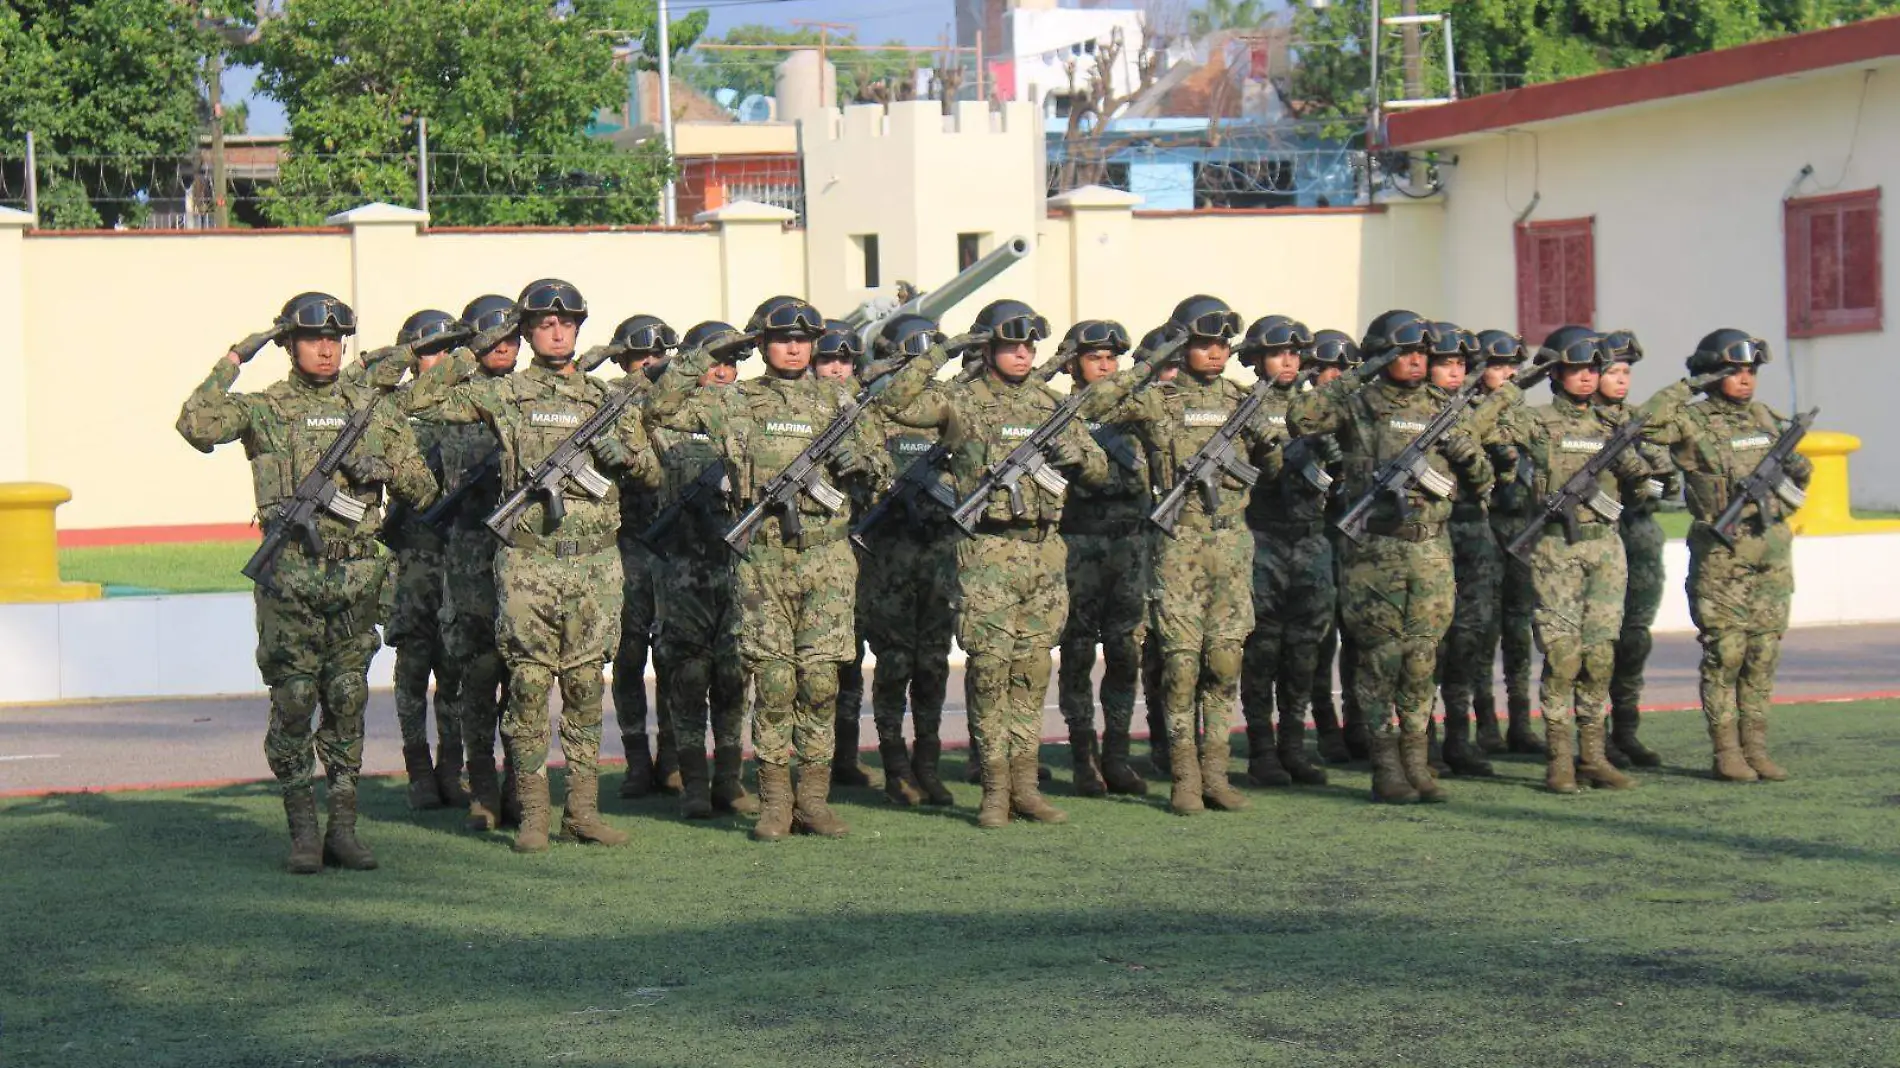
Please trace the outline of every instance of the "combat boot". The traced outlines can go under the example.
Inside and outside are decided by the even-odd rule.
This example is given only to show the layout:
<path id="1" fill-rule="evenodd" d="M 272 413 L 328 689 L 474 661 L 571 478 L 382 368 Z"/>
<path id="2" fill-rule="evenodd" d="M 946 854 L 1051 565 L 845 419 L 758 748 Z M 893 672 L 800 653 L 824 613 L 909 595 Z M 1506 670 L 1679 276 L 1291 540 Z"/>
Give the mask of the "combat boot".
<path id="1" fill-rule="evenodd" d="M 998 829 L 1007 827 L 1011 819 L 1011 771 L 1006 761 L 999 759 L 980 766 L 982 777 L 982 796 L 977 821 L 979 828 Z"/>
<path id="2" fill-rule="evenodd" d="M 983 754 L 980 747 L 973 737 L 969 740 L 969 744 L 966 754 L 967 758 L 966 763 L 965 782 L 969 784 L 979 784 L 985 782 L 983 768 Z"/>
<path id="3" fill-rule="evenodd" d="M 1626 770 L 1632 767 L 1631 759 L 1619 749 L 1614 738 L 1606 734 L 1605 745 L 1605 760 L 1612 767 L 1619 770 Z"/>
<path id="4" fill-rule="evenodd" d="M 757 766 L 761 801 L 760 818 L 749 833 L 754 841 L 776 841 L 784 838 L 791 832 L 793 804 L 790 767 L 762 762 Z"/>
<path id="5" fill-rule="evenodd" d="M 1254 786 L 1264 788 L 1292 786 L 1293 778 L 1281 764 L 1277 751 L 1271 723 L 1263 723 L 1257 726 L 1249 724 L 1246 730 L 1248 746 L 1248 778 Z M 1204 754 L 1202 760 L 1203 794 L 1209 793 L 1209 785 L 1206 780 L 1206 762 Z M 1210 738 L 1204 749 L 1217 749 Z M 1221 782 L 1225 785 L 1225 760 Z M 1225 745 L 1217 746 L 1225 751 Z"/>
<path id="6" fill-rule="evenodd" d="M 1205 808 L 1197 743 L 1191 736 L 1172 742 L 1169 748 L 1169 765 L 1173 772 L 1169 808 L 1173 814 L 1186 816 L 1204 812 Z"/>
<path id="7" fill-rule="evenodd" d="M 1065 823 L 1068 817 L 1065 812 L 1052 806 L 1040 795 L 1038 777 L 1038 755 L 1034 749 L 1025 749 L 1012 754 L 1008 764 L 1010 777 L 1010 810 L 1015 815 L 1034 822 L 1057 824 Z"/>
<path id="8" fill-rule="evenodd" d="M 521 799 L 518 787 L 519 779 L 512 756 L 505 756 L 503 762 L 500 819 L 499 826 L 503 829 L 517 829 L 521 823 Z"/>
<path id="9" fill-rule="evenodd" d="M 830 810 L 827 801 L 834 769 L 831 765 L 823 762 L 809 765 L 801 765 L 796 786 L 793 829 L 798 832 L 839 839 L 849 834 L 849 827 Z"/>
<path id="10" fill-rule="evenodd" d="M 683 780 L 679 765 L 679 756 L 672 732 L 668 729 L 656 732 L 653 773 L 653 791 L 664 794 L 677 795 L 683 791 Z"/>
<path id="11" fill-rule="evenodd" d="M 923 795 L 925 804 L 936 806 L 946 806 L 953 803 L 953 797 L 939 776 L 939 764 L 941 753 L 941 740 L 935 737 L 914 739 L 912 750 L 912 770 L 918 786 Z"/>
<path id="12" fill-rule="evenodd" d="M 715 747 L 713 759 L 713 775 L 711 793 L 711 806 L 718 811 L 743 815 L 757 815 L 762 810 L 759 800 L 745 790 L 743 779 L 743 750 L 737 745 L 726 747 Z"/>
<path id="13" fill-rule="evenodd" d="M 634 799 L 646 797 L 654 792 L 654 764 L 646 733 L 642 732 L 633 734 L 623 734 L 622 739 L 627 761 L 626 773 L 619 788 L 618 795 L 621 799 Z"/>
<path id="14" fill-rule="evenodd" d="M 324 859 L 320 838 L 314 790 L 311 786 L 305 785 L 286 793 L 283 799 L 292 845 L 286 864 L 286 870 L 294 874 L 318 874 L 323 871 Z"/>
<path id="15" fill-rule="evenodd" d="M 1597 787 L 1613 789 L 1628 789 L 1636 786 L 1637 782 L 1610 764 L 1605 753 L 1606 733 L 1605 725 L 1600 719 L 1589 723 L 1580 722 L 1578 728 L 1580 753 L 1577 768 L 1579 783 L 1586 781 Z"/>
<path id="16" fill-rule="evenodd" d="M 859 759 L 859 751 L 861 720 L 855 710 L 838 716 L 835 725 L 836 730 L 830 780 L 840 786 L 859 787 L 870 787 L 876 785 L 868 769 Z"/>
<path id="17" fill-rule="evenodd" d="M 1494 696 L 1487 681 L 1473 697 L 1472 716 L 1476 730 L 1476 746 L 1482 754 L 1493 754 L 1506 751 L 1507 746 L 1499 727 Z"/>
<path id="18" fill-rule="evenodd" d="M 1327 775 L 1323 768 L 1309 761 L 1304 748 L 1305 725 L 1302 719 L 1291 719 L 1283 718 L 1279 726 L 1276 744 L 1281 765 L 1297 785 L 1322 786 L 1327 784 Z"/>
<path id="19" fill-rule="evenodd" d="M 1328 764 L 1343 764 L 1349 762 L 1351 758 L 1336 711 L 1332 703 L 1330 687 L 1325 687 L 1326 699 L 1324 704 L 1315 701 L 1311 709 L 1316 733 L 1319 753 L 1322 761 Z"/>
<path id="20" fill-rule="evenodd" d="M 324 863 L 352 870 L 366 871 L 376 869 L 378 864 L 373 854 L 356 836 L 357 810 L 357 796 L 354 784 L 343 786 L 332 783 L 328 797 L 329 819 L 322 852 Z"/>
<path id="21" fill-rule="evenodd" d="M 1772 761 L 1767 750 L 1767 719 L 1751 717 L 1740 721 L 1739 730 L 1743 757 L 1746 763 L 1756 774 L 1760 780 L 1774 782 L 1785 781 L 1789 776 L 1787 771 Z"/>
<path id="22" fill-rule="evenodd" d="M 1548 751 L 1545 743 L 1537 738 L 1530 724 L 1530 706 L 1528 697 L 1511 696 L 1508 700 L 1508 724 L 1505 741 L 1508 751 L 1514 754 L 1543 755 Z"/>
<path id="23" fill-rule="evenodd" d="M 454 744 L 438 743 L 434 767 L 438 789 L 446 807 L 465 808 L 469 802 L 469 793 L 464 784 L 463 749 L 459 741 Z"/>
<path id="24" fill-rule="evenodd" d="M 516 801 L 518 827 L 512 848 L 515 853 L 543 853 L 549 850 L 550 809 L 549 782 L 545 771 L 542 775 L 515 776 L 513 793 Z"/>
<path id="25" fill-rule="evenodd" d="M 491 757 L 485 760 L 478 759 L 469 766 L 471 793 L 467 816 L 464 823 L 465 829 L 476 832 L 494 831 L 499 826 L 501 805 L 500 784 L 496 769 Z"/>
<path id="26" fill-rule="evenodd" d="M 1638 738 L 1637 733 L 1640 722 L 1640 711 L 1633 705 L 1612 709 L 1611 744 L 1627 757 L 1630 764 L 1639 767 L 1660 767 L 1662 762 L 1660 755 L 1647 747 Z"/>
<path id="27" fill-rule="evenodd" d="M 1731 719 L 1708 727 L 1713 747 L 1712 777 L 1719 781 L 1744 782 L 1757 782 L 1760 776 L 1747 762 L 1741 749 L 1739 723 Z"/>
<path id="28" fill-rule="evenodd" d="M 1130 763 L 1130 731 L 1110 729 L 1104 735 L 1102 775 L 1106 789 L 1110 794 L 1139 796 L 1146 794 L 1148 785 L 1133 769 Z"/>
<path id="29" fill-rule="evenodd" d="M 1451 769 L 1444 761 L 1440 744 L 1439 727 L 1436 720 L 1428 720 L 1426 736 L 1427 742 L 1427 765 L 1435 776 L 1449 775 Z"/>
<path id="30" fill-rule="evenodd" d="M 583 843 L 591 843 L 606 846 L 621 846 L 627 844 L 630 838 L 628 834 L 607 824 L 600 814 L 598 804 L 598 771 L 594 769 L 576 769 L 570 765 L 567 775 L 563 814 L 560 825 L 561 836 Z"/>
<path id="31" fill-rule="evenodd" d="M 1349 721 L 1342 730 L 1344 744 L 1350 761 L 1367 761 L 1375 758 L 1374 747 L 1375 736 L 1364 721 Z"/>
<path id="32" fill-rule="evenodd" d="M 408 780 L 408 804 L 412 810 L 432 810 L 444 807 L 444 799 L 436 779 L 430 756 L 430 749 L 426 742 L 421 744 L 404 745 L 403 753 Z"/>
<path id="33" fill-rule="evenodd" d="M 1402 732 L 1398 740 L 1400 764 L 1405 779 L 1417 794 L 1419 801 L 1426 803 L 1441 803 L 1449 800 L 1449 795 L 1438 783 L 1428 756 L 1429 736 L 1425 733 Z"/>
<path id="34" fill-rule="evenodd" d="M 1495 775 L 1495 768 L 1484 759 L 1482 746 L 1467 741 L 1462 723 L 1455 732 L 1448 723 L 1446 736 L 1443 748 L 1443 757 L 1451 772 L 1462 777 L 1490 777 Z"/>
<path id="35" fill-rule="evenodd" d="M 1201 794 L 1205 807 L 1218 811 L 1236 812 L 1248 809 L 1251 803 L 1246 797 L 1233 787 L 1228 778 L 1230 755 L 1226 737 L 1209 735 L 1200 752 Z M 1272 766 L 1279 768 L 1277 756 Z M 1286 783 L 1292 783 L 1289 775 Z"/>
<path id="36" fill-rule="evenodd" d="M 1577 782 L 1573 734 L 1569 724 L 1555 724 L 1546 719 L 1546 789 L 1553 793 L 1573 795 L 1581 792 Z"/>
<path id="37" fill-rule="evenodd" d="M 904 807 L 915 807 L 923 801 L 923 794 L 916 783 L 905 743 L 900 736 L 880 741 L 879 750 L 883 766 L 884 792 L 889 802 Z"/>
<path id="38" fill-rule="evenodd" d="M 1400 759 L 1399 739 L 1391 734 L 1381 733 L 1370 736 L 1372 773 L 1371 798 L 1375 803 L 1396 804 L 1409 804 L 1418 802 L 1421 796 L 1409 781 Z"/>
<path id="39" fill-rule="evenodd" d="M 682 783 L 680 798 L 680 811 L 682 818 L 689 820 L 701 820 L 713 818 L 714 808 L 706 759 L 703 753 L 679 752 L 677 756 Z"/>
<path id="40" fill-rule="evenodd" d="M 1079 797 L 1104 797 L 1107 792 L 1100 765 L 1100 752 L 1097 734 L 1092 728 L 1072 729 L 1070 735 L 1074 773 L 1074 788 Z"/>
<path id="41" fill-rule="evenodd" d="M 1149 709 L 1146 717 L 1149 729 L 1150 761 L 1153 771 L 1158 779 L 1168 779 L 1172 778 L 1171 761 L 1171 750 L 1165 719 L 1157 705 Z"/>

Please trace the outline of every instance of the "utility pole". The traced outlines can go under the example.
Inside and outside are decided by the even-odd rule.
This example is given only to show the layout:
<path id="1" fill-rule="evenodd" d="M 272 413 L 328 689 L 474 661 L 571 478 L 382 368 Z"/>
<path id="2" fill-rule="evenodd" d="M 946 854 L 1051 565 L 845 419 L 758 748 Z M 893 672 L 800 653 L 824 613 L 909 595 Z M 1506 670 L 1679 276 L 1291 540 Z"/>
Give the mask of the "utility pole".
<path id="1" fill-rule="evenodd" d="M 1402 58 L 1405 97 L 1409 100 L 1418 100 L 1424 96 L 1423 83 L 1424 79 L 1420 25 L 1416 20 L 1418 13 L 1417 0 L 1401 0 L 1402 15 L 1405 19 L 1401 28 Z M 1429 180 L 1427 164 L 1420 157 L 1410 156 L 1409 181 L 1414 190 L 1425 188 Z"/>
<path id="2" fill-rule="evenodd" d="M 834 31 L 852 31 L 843 35 L 848 38 L 857 29 L 856 24 L 839 23 L 810 20 L 791 20 L 791 25 L 814 29 L 820 31 L 820 41 L 818 45 L 819 65 L 818 81 L 821 97 L 823 93 L 825 73 L 829 49 L 829 32 Z M 836 99 L 821 101 L 824 107 L 835 107 L 839 104 Z M 834 89 L 837 82 L 834 75 Z"/>
<path id="3" fill-rule="evenodd" d="M 223 42 L 221 38 L 208 57 L 207 90 L 211 120 L 212 213 L 214 227 L 221 230 L 229 227 L 228 188 L 222 100 Z"/>
<path id="4" fill-rule="evenodd" d="M 676 225 L 677 217 L 676 183 L 671 176 L 675 157 L 675 137 L 670 88 L 671 75 L 669 14 L 668 0 L 659 0 L 657 10 L 661 120 L 668 172 L 669 176 L 662 190 L 661 214 L 663 225 L 670 227 Z"/>

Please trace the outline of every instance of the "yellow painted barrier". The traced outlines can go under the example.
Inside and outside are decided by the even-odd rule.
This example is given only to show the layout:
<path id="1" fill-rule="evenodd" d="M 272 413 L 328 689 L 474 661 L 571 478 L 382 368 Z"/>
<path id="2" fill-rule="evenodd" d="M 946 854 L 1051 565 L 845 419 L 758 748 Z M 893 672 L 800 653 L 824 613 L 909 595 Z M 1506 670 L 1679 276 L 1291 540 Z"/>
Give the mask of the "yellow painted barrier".
<path id="1" fill-rule="evenodd" d="M 45 483 L 0 483 L 0 603 L 41 603 L 92 600 L 102 596 L 102 587 L 97 583 L 63 582 L 59 579 L 55 514 L 56 507 L 71 500 L 71 492 L 63 486 Z"/>
<path id="2" fill-rule="evenodd" d="M 1900 531 L 1900 519 L 1864 520 L 1853 517 L 1850 510 L 1849 473 L 1848 456 L 1861 448 L 1861 441 L 1852 434 L 1827 431 L 1813 431 L 1805 435 L 1797 450 L 1812 460 L 1814 469 L 1812 478 L 1807 488 L 1805 505 L 1789 519 L 1791 529 L 1799 535 L 1834 535 L 1891 532 Z"/>

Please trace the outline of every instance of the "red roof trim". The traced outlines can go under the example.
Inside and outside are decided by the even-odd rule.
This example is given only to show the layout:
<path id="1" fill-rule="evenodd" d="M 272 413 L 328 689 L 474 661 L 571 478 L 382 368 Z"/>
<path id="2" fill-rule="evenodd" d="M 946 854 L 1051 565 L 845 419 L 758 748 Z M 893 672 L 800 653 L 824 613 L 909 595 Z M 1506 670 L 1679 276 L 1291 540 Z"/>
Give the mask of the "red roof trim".
<path id="1" fill-rule="evenodd" d="M 1736 86 L 1900 54 L 1900 16 L 1891 16 L 1669 60 L 1659 63 L 1478 96 L 1460 102 L 1390 115 L 1387 120 L 1387 141 L 1394 148 L 1448 140 L 1467 135 Z"/>

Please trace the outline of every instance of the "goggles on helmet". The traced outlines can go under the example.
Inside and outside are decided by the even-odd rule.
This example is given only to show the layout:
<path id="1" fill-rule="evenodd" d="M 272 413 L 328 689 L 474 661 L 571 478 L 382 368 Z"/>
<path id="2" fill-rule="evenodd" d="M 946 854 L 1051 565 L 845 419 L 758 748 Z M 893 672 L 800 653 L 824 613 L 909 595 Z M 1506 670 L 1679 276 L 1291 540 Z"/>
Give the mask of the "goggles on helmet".
<path id="1" fill-rule="evenodd" d="M 676 349 L 679 343 L 677 335 L 671 327 L 663 323 L 648 323 L 629 330 L 624 340 L 626 348 L 631 352 L 650 353 Z"/>
<path id="2" fill-rule="evenodd" d="M 1524 353 L 1522 339 L 1515 336 L 1506 336 L 1493 339 L 1482 346 L 1482 354 L 1488 362 L 1507 362 L 1516 363 L 1522 360 Z"/>
<path id="3" fill-rule="evenodd" d="M 1388 344 L 1393 348 L 1403 350 L 1422 349 L 1438 344 L 1439 335 L 1432 322 L 1421 317 L 1398 324 L 1392 327 L 1388 335 Z"/>
<path id="4" fill-rule="evenodd" d="M 861 338 L 855 330 L 833 330 L 822 335 L 816 342 L 815 353 L 817 358 L 844 359 L 854 360 L 863 355 L 865 349 Z"/>
<path id="5" fill-rule="evenodd" d="M 1129 347 L 1130 341 L 1126 330 L 1117 321 L 1095 320 L 1082 323 L 1074 333 L 1075 349 L 1080 352 L 1109 349 L 1124 353 Z"/>
<path id="6" fill-rule="evenodd" d="M 1257 348 L 1274 350 L 1292 348 L 1304 350 L 1313 345 L 1314 337 L 1309 328 L 1297 323 L 1277 324 L 1265 331 L 1257 341 Z"/>
<path id="7" fill-rule="evenodd" d="M 559 314 L 584 315 L 588 312 L 585 302 L 573 287 L 564 283 L 548 283 L 533 287 L 522 296 L 518 306 L 523 315 Z"/>
<path id="8" fill-rule="evenodd" d="M 1458 329 L 1434 333 L 1429 342 L 1429 353 L 1433 357 L 1474 356 L 1480 352 L 1481 348 L 1475 336 L 1466 330 Z"/>
<path id="9" fill-rule="evenodd" d="M 334 331 L 346 334 L 353 334 L 357 327 L 356 316 L 350 307 L 338 300 L 326 297 L 301 303 L 291 311 L 291 326 L 296 330 L 319 331 Z"/>
<path id="10" fill-rule="evenodd" d="M 1047 319 L 1040 315 L 1020 315 L 1000 321 L 994 325 L 993 336 L 999 340 L 1015 343 L 1024 343 L 1037 341 L 1047 338 L 1050 334 L 1050 327 Z"/>
<path id="11" fill-rule="evenodd" d="M 1573 340 L 1555 352 L 1555 362 L 1560 365 L 1569 366 L 1583 366 L 1602 362 L 1605 357 L 1605 349 L 1603 339 L 1595 335 L 1587 335 Z"/>
<path id="12" fill-rule="evenodd" d="M 1634 335 L 1626 331 L 1617 331 L 1604 336 L 1603 341 L 1603 350 L 1608 363 L 1629 362 L 1643 358 L 1644 352 Z"/>
<path id="13" fill-rule="evenodd" d="M 1767 342 L 1758 338 L 1746 338 L 1731 342 L 1713 351 L 1714 357 L 1722 363 L 1741 366 L 1747 366 L 1766 362 L 1769 358 L 1769 350 Z"/>
<path id="14" fill-rule="evenodd" d="M 767 310 L 760 324 L 765 333 L 791 333 L 800 332 L 815 336 L 823 335 L 825 327 L 824 319 L 808 304 L 801 301 L 789 301 Z"/>
<path id="15" fill-rule="evenodd" d="M 1320 363 L 1331 364 L 1343 364 L 1350 361 L 1354 346 L 1352 342 L 1343 338 L 1330 338 L 1317 342 L 1313 349 L 1314 358 Z"/>
<path id="16" fill-rule="evenodd" d="M 1243 329 L 1239 314 L 1231 310 L 1208 312 L 1195 316 L 1181 324 L 1193 337 L 1225 339 L 1240 335 Z"/>

